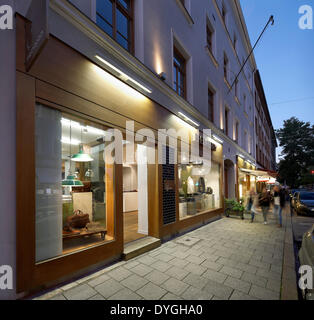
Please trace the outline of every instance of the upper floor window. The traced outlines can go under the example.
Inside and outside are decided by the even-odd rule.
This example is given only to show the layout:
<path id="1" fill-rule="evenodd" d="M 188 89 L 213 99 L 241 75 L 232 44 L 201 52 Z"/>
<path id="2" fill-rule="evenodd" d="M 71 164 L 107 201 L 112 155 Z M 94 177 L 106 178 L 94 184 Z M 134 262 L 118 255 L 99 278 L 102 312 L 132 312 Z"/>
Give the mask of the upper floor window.
<path id="1" fill-rule="evenodd" d="M 244 131 L 244 140 L 243 138 L 244 142 L 243 140 L 243 146 L 246 151 L 248 151 L 248 138 L 247 131 Z"/>
<path id="2" fill-rule="evenodd" d="M 229 81 L 228 76 L 229 61 L 225 53 L 224 55 L 224 78 L 228 81 Z"/>
<path id="3" fill-rule="evenodd" d="M 239 122 L 236 122 L 235 129 L 235 140 L 238 144 L 239 142 Z"/>
<path id="4" fill-rule="evenodd" d="M 224 24 L 227 25 L 227 12 L 226 8 L 224 4 L 222 4 L 222 6 L 221 13 Z"/>
<path id="5" fill-rule="evenodd" d="M 224 127 L 225 133 L 228 137 L 229 133 L 229 110 L 227 109 L 225 109 L 225 125 Z"/>
<path id="6" fill-rule="evenodd" d="M 245 112 L 247 112 L 247 98 L 245 94 L 243 96 L 243 107 Z"/>
<path id="7" fill-rule="evenodd" d="M 239 83 L 237 78 L 234 85 L 235 87 L 235 97 L 237 97 L 238 99 L 239 95 Z"/>
<path id="8" fill-rule="evenodd" d="M 214 30 L 209 21 L 208 20 L 206 28 L 207 38 L 207 46 L 210 53 L 214 54 Z"/>
<path id="9" fill-rule="evenodd" d="M 234 32 L 233 45 L 233 46 L 236 52 L 237 52 L 237 37 L 235 33 Z"/>
<path id="10" fill-rule="evenodd" d="M 133 27 L 132 0 L 97 0 L 96 19 L 97 25 L 115 40 L 128 51 L 132 51 L 133 45 L 133 33 L 132 31 Z"/>
<path id="11" fill-rule="evenodd" d="M 173 87 L 174 89 L 181 97 L 186 98 L 186 63 L 185 59 L 176 48 L 174 48 L 173 61 L 173 68 L 174 82 Z"/>
<path id="12" fill-rule="evenodd" d="M 214 100 L 215 94 L 209 87 L 208 92 L 208 119 L 212 122 L 214 123 Z"/>

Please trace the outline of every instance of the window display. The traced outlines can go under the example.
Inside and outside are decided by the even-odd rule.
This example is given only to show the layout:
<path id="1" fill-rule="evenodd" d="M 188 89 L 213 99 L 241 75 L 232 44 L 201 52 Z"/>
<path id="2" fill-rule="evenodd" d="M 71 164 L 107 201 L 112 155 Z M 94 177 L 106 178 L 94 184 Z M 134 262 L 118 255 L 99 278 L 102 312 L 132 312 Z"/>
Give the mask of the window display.
<path id="1" fill-rule="evenodd" d="M 184 219 L 194 215 L 204 213 L 211 210 L 221 208 L 220 193 L 220 165 L 212 161 L 210 169 L 202 163 L 179 164 L 178 167 L 179 193 L 179 213 L 180 219 Z"/>
<path id="2" fill-rule="evenodd" d="M 106 202 L 113 200 L 113 187 L 107 184 L 112 184 L 114 172 L 113 166 L 107 166 L 103 156 L 105 144 L 103 139 L 106 129 L 83 120 L 64 114 L 59 111 L 37 104 L 36 109 L 36 263 L 91 246 L 112 240 L 114 235 L 107 233 L 107 221 L 114 219 L 107 219 L 107 215 L 114 215 L 113 209 L 107 209 Z M 109 174 L 110 179 L 106 179 Z M 106 189 L 111 191 L 106 193 Z"/>

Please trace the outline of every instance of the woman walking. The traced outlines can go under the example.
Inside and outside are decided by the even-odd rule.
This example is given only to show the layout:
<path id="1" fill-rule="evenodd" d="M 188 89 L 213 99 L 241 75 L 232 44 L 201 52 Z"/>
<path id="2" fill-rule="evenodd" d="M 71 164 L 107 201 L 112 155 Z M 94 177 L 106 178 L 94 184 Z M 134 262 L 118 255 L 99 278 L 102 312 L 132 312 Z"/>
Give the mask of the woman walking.
<path id="1" fill-rule="evenodd" d="M 263 188 L 262 192 L 259 196 L 259 205 L 261 206 L 264 220 L 264 223 L 266 226 L 267 222 L 267 215 L 269 210 L 270 202 L 270 198 L 269 193 L 268 193 L 266 188 Z"/>

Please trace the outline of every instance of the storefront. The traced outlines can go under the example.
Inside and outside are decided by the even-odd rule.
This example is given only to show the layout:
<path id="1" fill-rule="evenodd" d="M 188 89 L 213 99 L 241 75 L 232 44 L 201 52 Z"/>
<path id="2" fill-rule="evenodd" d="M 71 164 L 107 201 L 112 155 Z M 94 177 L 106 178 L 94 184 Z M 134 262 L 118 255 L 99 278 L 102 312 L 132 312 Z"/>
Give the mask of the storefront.
<path id="1" fill-rule="evenodd" d="M 223 212 L 222 193 L 222 145 L 216 142 L 211 151 L 211 162 L 210 169 L 200 162 L 180 164 L 158 164 L 158 151 L 155 152 L 156 162 L 143 164 L 139 159 L 147 157 L 147 147 L 157 151 L 158 141 L 148 147 L 141 143 L 135 145 L 137 157 L 135 163 L 128 163 L 125 158 L 121 163 L 112 162 L 110 157 L 103 155 L 106 142 L 103 138 L 107 129 L 119 129 L 122 133 L 122 141 L 126 140 L 126 121 L 134 121 L 136 132 L 146 127 L 157 134 L 159 128 L 173 128 L 179 131 L 185 124 L 190 135 L 194 129 L 168 110 L 122 82 L 64 43 L 51 36 L 30 70 L 25 70 L 25 21 L 18 16 L 17 24 L 17 194 L 17 293 L 28 294 L 94 270 L 122 257 L 125 243 L 147 236 L 163 240 L 204 223 Z M 169 161 L 169 148 L 165 148 L 165 156 Z"/>
<path id="2" fill-rule="evenodd" d="M 251 189 L 257 190 L 256 189 L 256 175 L 253 173 L 256 168 L 253 164 L 245 160 L 243 157 L 237 156 L 237 197 L 239 200 L 246 197 Z"/>

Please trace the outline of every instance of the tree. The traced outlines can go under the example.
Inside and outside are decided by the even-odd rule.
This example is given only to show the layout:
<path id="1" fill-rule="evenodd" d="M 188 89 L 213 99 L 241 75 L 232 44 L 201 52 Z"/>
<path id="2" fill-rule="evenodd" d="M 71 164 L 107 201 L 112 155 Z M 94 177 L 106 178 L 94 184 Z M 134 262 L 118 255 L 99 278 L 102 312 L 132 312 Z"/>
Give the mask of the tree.
<path id="1" fill-rule="evenodd" d="M 286 184 L 294 188 L 298 187 L 303 183 L 301 182 L 309 181 L 309 170 L 314 164 L 314 125 L 312 125 L 308 122 L 301 121 L 294 117 L 284 121 L 283 128 L 276 130 L 276 135 L 279 141 L 279 145 L 282 149 L 281 158 L 279 164 L 279 175 L 278 180 L 282 183 L 286 182 Z"/>

